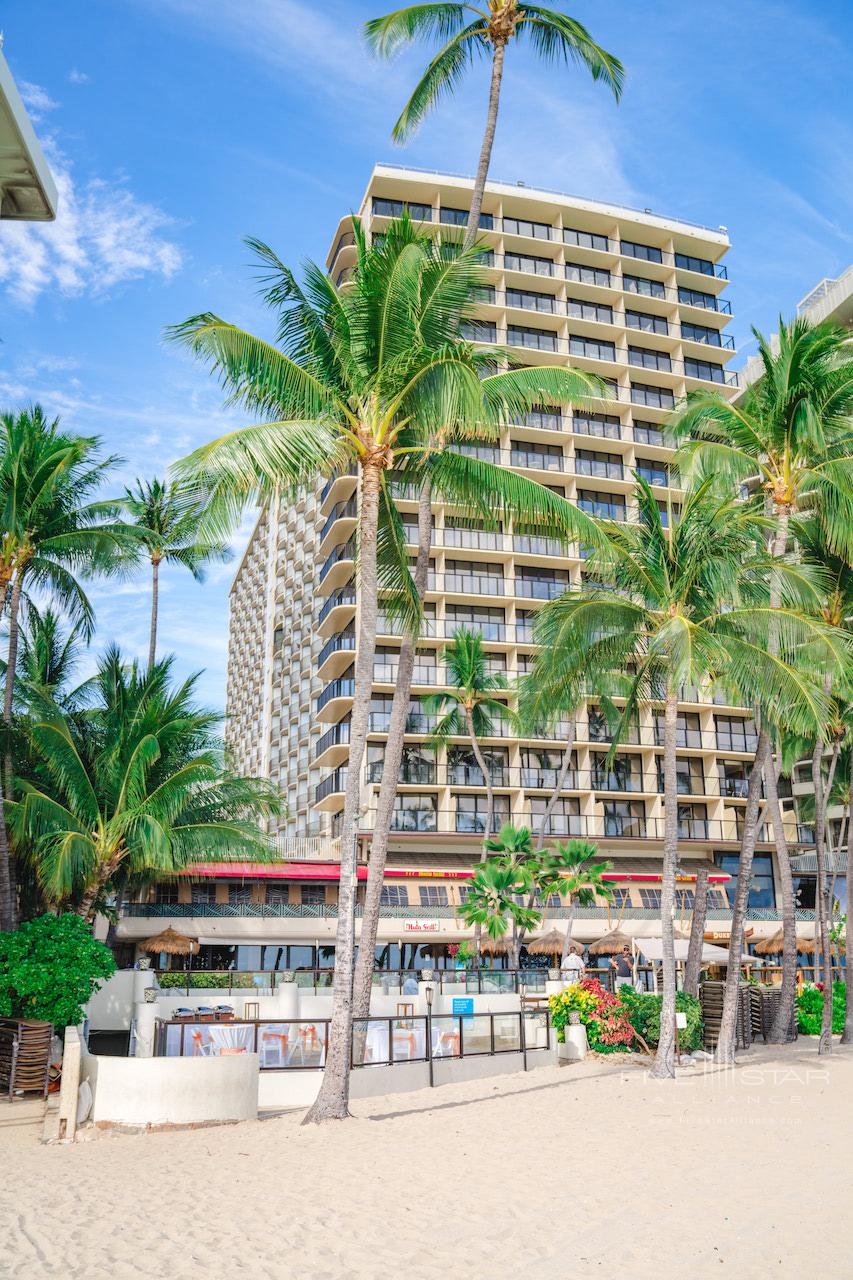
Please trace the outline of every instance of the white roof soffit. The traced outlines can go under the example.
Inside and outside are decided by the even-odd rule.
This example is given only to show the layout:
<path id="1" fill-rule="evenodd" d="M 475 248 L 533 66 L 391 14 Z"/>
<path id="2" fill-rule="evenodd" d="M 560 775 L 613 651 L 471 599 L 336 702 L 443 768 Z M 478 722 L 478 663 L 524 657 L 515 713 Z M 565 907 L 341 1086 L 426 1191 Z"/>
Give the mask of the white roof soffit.
<path id="1" fill-rule="evenodd" d="M 0 219 L 48 221 L 56 218 L 57 204 L 57 190 L 46 161 L 5 58 L 0 50 Z"/>

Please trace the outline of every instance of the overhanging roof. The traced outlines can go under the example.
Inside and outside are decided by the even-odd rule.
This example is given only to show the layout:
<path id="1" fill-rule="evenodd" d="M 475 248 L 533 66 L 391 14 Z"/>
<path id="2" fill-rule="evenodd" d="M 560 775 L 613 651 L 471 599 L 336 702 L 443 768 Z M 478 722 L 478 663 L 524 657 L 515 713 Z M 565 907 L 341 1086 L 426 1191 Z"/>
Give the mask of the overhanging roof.
<path id="1" fill-rule="evenodd" d="M 56 187 L 44 156 L 5 58 L 0 51 L 0 219 L 48 221 L 56 217 L 58 199 Z"/>

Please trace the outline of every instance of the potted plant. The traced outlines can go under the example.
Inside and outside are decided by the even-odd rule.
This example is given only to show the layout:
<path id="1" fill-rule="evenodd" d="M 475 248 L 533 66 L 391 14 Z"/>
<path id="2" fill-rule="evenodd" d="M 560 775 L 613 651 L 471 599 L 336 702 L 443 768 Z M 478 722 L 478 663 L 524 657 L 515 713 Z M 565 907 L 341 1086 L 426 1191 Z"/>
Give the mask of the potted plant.
<path id="1" fill-rule="evenodd" d="M 422 982 L 432 982 L 434 978 L 434 969 L 430 968 L 422 968 L 420 976 Z"/>
<path id="2" fill-rule="evenodd" d="M 554 966 L 547 969 L 548 979 L 551 981 L 560 981 L 560 971 L 559 967 Z"/>

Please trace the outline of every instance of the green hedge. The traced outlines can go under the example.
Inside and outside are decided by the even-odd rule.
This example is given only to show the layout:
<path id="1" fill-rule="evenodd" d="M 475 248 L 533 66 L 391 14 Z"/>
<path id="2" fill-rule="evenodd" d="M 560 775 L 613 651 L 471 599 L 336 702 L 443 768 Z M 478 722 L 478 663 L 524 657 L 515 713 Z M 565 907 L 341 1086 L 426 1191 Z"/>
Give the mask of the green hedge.
<path id="1" fill-rule="evenodd" d="M 649 993 L 638 993 L 626 985 L 619 990 L 620 1001 L 627 1007 L 632 1027 L 651 1048 L 659 1043 L 662 996 Z M 690 1052 L 703 1046 L 703 1025 L 700 1001 L 680 990 L 676 995 L 676 1011 L 687 1013 L 687 1027 L 680 1032 L 680 1043 L 683 1050 Z"/>
<path id="2" fill-rule="evenodd" d="M 67 913 L 59 916 L 46 915 L 24 922 L 16 931 L 0 934 L 0 1016 L 36 1019 L 50 1022 L 59 1033 L 68 1025 L 78 1025 L 83 1019 L 83 1008 L 102 983 L 115 972 L 115 960 L 107 946 L 93 938 L 91 927 L 77 914 Z"/>
<path id="3" fill-rule="evenodd" d="M 823 991 L 821 987 L 812 984 L 804 987 L 796 1002 L 798 1030 L 803 1035 L 819 1035 L 821 1030 L 823 1003 Z M 846 1008 L 846 984 L 842 982 L 834 982 L 832 990 L 832 1030 L 836 1035 L 844 1031 Z"/>

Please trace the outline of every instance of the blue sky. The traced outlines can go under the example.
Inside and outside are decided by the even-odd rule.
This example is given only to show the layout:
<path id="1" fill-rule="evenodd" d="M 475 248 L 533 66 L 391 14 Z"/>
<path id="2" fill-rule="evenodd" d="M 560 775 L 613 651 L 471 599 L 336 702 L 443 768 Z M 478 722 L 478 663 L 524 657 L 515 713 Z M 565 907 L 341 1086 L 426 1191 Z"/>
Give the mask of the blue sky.
<path id="1" fill-rule="evenodd" d="M 2 12 L 8 58 L 54 168 L 63 198 L 58 223 L 42 227 L 2 224 L 0 243 L 0 403 L 10 408 L 38 399 L 76 430 L 99 435 L 126 460 L 116 482 L 161 472 L 169 462 L 237 420 L 221 412 L 219 392 L 202 370 L 162 344 L 162 327 L 206 308 L 265 333 L 270 323 L 256 304 L 242 236 L 265 238 L 288 262 L 324 257 L 339 216 L 358 204 L 372 164 L 382 159 L 471 173 L 476 161 L 485 100 L 485 68 L 476 70 L 458 99 L 441 107 L 404 151 L 390 143 L 390 127 L 425 56 L 423 49 L 388 66 L 374 63 L 360 43 L 360 23 L 385 9 L 382 0 L 7 0 Z M 853 5 L 836 0 L 732 0 L 634 3 L 578 0 L 564 6 L 627 65 L 627 88 L 620 108 L 578 72 L 543 67 L 511 49 L 492 176 L 635 205 L 729 229 L 733 333 L 746 356 L 751 324 L 767 329 L 824 275 L 835 275 L 853 260 L 853 128 L 849 106 Z M 176 652 L 181 671 L 206 668 L 201 687 L 210 705 L 223 705 L 230 565 L 215 570 L 201 587 L 176 570 L 163 575 L 161 647 Z M 144 653 L 147 634 L 147 582 L 95 587 L 100 644 L 115 638 L 128 653 Z"/>

